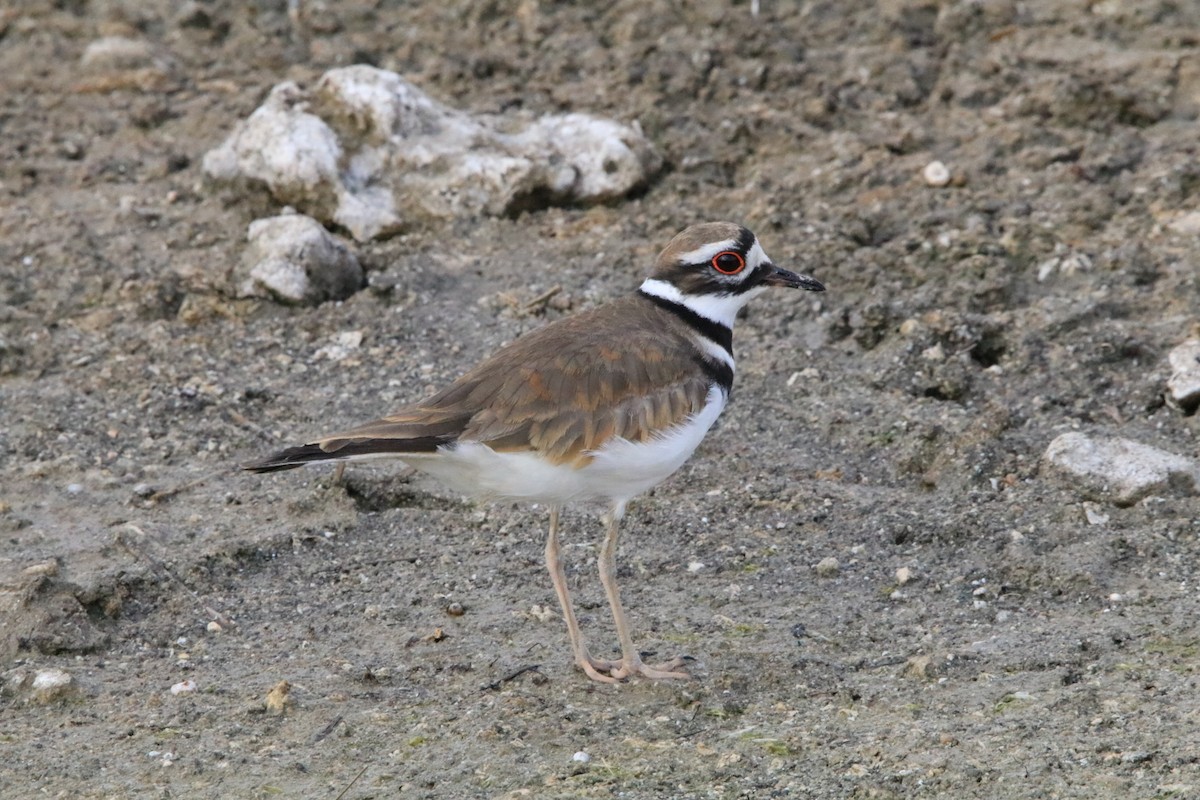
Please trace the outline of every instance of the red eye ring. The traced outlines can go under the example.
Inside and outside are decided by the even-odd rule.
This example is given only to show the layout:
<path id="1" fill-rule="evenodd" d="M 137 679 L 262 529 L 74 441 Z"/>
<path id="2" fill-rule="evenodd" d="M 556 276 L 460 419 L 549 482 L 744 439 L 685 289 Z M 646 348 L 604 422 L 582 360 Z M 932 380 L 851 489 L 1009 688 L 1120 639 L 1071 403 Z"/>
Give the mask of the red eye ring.
<path id="1" fill-rule="evenodd" d="M 742 271 L 745 267 L 745 259 L 740 253 L 733 251 L 723 251 L 713 257 L 711 263 L 714 269 L 722 274 L 729 275 L 734 275 Z"/>

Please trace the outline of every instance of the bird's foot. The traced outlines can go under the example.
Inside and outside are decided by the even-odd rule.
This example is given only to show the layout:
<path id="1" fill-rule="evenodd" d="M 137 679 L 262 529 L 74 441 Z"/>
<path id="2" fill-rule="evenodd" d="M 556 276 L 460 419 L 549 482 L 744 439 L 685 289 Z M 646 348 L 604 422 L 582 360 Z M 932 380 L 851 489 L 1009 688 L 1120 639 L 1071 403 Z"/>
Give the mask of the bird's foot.
<path id="1" fill-rule="evenodd" d="M 653 680 L 672 679 L 691 679 L 691 675 L 683 669 L 689 659 L 685 657 L 677 657 L 662 663 L 650 665 L 644 663 L 638 655 L 631 659 L 623 659 L 616 669 L 608 673 L 620 681 L 634 675 Z"/>
<path id="2" fill-rule="evenodd" d="M 577 659 L 577 664 L 589 678 L 598 682 L 607 683 L 619 683 L 619 678 L 612 676 L 613 671 L 620 666 L 621 662 L 595 658 L 585 652 L 582 657 Z"/>
<path id="3" fill-rule="evenodd" d="M 693 677 L 683 669 L 690 658 L 678 657 L 659 664 L 645 664 L 638 655 L 630 659 L 622 659 L 618 661 L 596 659 L 589 657 L 580 666 L 587 675 L 594 680 L 606 683 L 622 682 L 633 676 L 637 676 L 652 680 L 675 679 L 689 679 Z"/>

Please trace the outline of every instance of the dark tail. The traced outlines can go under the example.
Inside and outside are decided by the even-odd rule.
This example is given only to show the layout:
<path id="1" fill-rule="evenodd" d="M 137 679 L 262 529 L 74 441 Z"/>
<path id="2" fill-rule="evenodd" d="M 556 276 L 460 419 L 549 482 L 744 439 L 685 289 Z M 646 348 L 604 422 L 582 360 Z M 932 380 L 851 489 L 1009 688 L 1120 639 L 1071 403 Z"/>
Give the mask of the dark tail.
<path id="1" fill-rule="evenodd" d="M 297 468 L 306 464 L 338 459 L 339 455 L 333 455 L 323 450 L 318 444 L 308 444 L 303 446 L 293 447 L 278 452 L 263 460 L 251 463 L 243 466 L 244 470 L 261 473 L 285 470 Z"/>
<path id="2" fill-rule="evenodd" d="M 382 438 L 332 440 L 319 444 L 315 443 L 284 449 L 263 460 L 244 465 L 243 470 L 261 473 L 293 469 L 312 463 L 352 460 L 358 458 L 389 456 L 401 458 L 407 454 L 435 452 L 439 446 L 452 442 L 455 437 L 450 435 L 396 439 Z"/>

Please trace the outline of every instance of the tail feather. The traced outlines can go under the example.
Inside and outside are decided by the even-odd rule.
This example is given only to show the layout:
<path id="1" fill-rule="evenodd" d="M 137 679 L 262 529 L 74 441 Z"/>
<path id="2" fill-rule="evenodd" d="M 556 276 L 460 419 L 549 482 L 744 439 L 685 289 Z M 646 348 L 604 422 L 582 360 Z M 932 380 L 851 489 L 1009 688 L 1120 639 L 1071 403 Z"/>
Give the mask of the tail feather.
<path id="1" fill-rule="evenodd" d="M 442 445 L 452 442 L 455 436 L 441 435 L 397 439 L 381 438 L 351 439 L 334 439 L 284 449 L 262 460 L 245 465 L 244 470 L 261 473 L 288 470 L 315 463 L 351 460 L 361 458 L 389 456 L 402 457 L 407 454 L 424 453 L 433 453 Z"/>

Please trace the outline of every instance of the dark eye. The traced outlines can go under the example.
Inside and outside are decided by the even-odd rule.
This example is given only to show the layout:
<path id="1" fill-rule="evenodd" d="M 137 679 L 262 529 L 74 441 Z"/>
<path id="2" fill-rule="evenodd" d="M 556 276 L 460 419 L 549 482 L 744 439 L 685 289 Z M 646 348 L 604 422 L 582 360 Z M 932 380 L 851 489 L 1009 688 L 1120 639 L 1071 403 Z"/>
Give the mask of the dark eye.
<path id="1" fill-rule="evenodd" d="M 712 258 L 712 265 L 718 272 L 728 275 L 733 275 L 738 273 L 744 269 L 745 265 L 745 259 L 741 254 L 733 251 L 723 251 Z"/>

